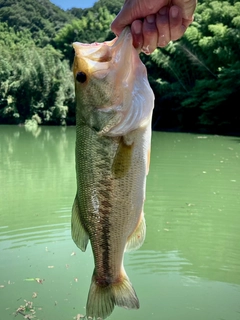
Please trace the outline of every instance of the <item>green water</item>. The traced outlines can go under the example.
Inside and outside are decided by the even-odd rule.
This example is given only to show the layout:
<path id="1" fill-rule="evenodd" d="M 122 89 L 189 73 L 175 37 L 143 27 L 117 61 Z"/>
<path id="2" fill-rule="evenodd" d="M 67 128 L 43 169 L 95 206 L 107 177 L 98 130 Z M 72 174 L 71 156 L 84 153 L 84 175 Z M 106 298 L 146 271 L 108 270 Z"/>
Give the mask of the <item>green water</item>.
<path id="1" fill-rule="evenodd" d="M 240 137 L 229 137 L 153 132 L 151 165 L 147 183 L 147 196 L 145 206 L 145 212 L 147 224 L 147 238 L 141 249 L 125 256 L 125 267 L 138 295 L 140 302 L 140 310 L 126 310 L 116 307 L 109 320 L 239 320 L 240 316 Z M 25 319 L 20 313 L 15 317 L 16 309 L 25 304 L 24 300 L 33 302 L 36 319 L 47 320 L 57 319 L 68 320 L 85 313 L 85 305 L 93 268 L 93 261 L 90 246 L 84 254 L 73 243 L 70 233 L 70 222 L 71 208 L 76 189 L 74 156 L 75 128 L 43 127 L 29 133 L 24 127 L 0 126 L 0 320 Z M 40 278 L 42 283 L 38 283 L 34 278 Z"/>

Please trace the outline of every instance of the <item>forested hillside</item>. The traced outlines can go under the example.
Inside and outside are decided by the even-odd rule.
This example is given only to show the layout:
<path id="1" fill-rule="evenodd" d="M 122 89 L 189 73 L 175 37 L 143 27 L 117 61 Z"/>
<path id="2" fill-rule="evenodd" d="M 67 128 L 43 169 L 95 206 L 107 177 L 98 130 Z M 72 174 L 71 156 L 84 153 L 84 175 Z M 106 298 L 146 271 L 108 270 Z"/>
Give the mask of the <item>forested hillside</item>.
<path id="1" fill-rule="evenodd" d="M 86 16 L 88 13 L 89 12 L 95 13 L 99 11 L 100 8 L 105 7 L 106 7 L 111 14 L 117 15 L 121 8 L 124 2 L 124 0 L 110 0 L 112 1 L 106 0 L 100 0 L 96 2 L 95 2 L 92 8 L 83 9 L 79 8 L 73 8 L 67 11 L 69 12 L 76 17 L 80 19 L 82 16 Z"/>
<path id="2" fill-rule="evenodd" d="M 46 124 L 75 124 L 74 90 L 71 67 L 73 57 L 72 42 L 77 41 L 86 42 L 103 41 L 114 37 L 110 30 L 110 24 L 123 4 L 123 0 L 98 0 L 92 8 L 86 9 L 73 8 L 67 11 L 62 10 L 47 0 L 0 0 L 0 123 L 23 123 L 28 119 L 33 119 L 39 123 Z M 162 49 L 158 49 L 150 56 L 140 55 L 148 69 L 149 79 L 156 97 L 153 124 L 153 129 L 193 131 L 202 131 L 227 134 L 238 134 L 240 130 L 239 106 L 237 100 L 240 88 L 240 2 L 235 0 L 221 1 L 199 0 L 194 22 L 188 29 L 184 37 Z"/>
<path id="3" fill-rule="evenodd" d="M 238 98 L 240 86 L 240 1 L 216 1 L 206 0 L 199 2 L 195 16 L 195 20 L 182 39 L 170 45 L 164 49 L 155 51 L 150 60 L 149 69 L 157 71 L 150 71 L 151 82 L 156 94 L 155 128 L 164 128 L 174 127 L 188 131 L 203 130 L 214 133 L 225 133 L 240 132 L 240 116 Z"/>
<path id="4" fill-rule="evenodd" d="M 5 22 L 16 31 L 29 30 L 36 41 L 39 45 L 43 44 L 44 45 L 52 39 L 58 30 L 62 28 L 65 24 L 71 21 L 73 17 L 71 14 L 66 12 L 53 4 L 48 0 L 0 0 L 0 21 Z"/>

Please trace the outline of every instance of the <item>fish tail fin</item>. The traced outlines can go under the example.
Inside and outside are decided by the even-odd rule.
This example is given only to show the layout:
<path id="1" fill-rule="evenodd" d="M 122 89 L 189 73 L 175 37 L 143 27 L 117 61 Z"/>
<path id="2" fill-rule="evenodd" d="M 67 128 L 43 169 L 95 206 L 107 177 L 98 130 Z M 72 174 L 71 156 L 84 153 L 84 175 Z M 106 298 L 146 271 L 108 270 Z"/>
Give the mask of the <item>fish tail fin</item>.
<path id="1" fill-rule="evenodd" d="M 122 274 L 122 278 L 120 282 L 107 284 L 102 281 L 98 281 L 95 275 L 93 274 L 91 285 L 89 291 L 87 304 L 86 309 L 86 317 L 95 319 L 104 319 L 108 317 L 113 311 L 115 305 L 129 309 L 139 309 L 139 301 L 133 287 L 124 271 Z"/>
<path id="2" fill-rule="evenodd" d="M 127 309 L 139 309 L 139 301 L 135 291 L 124 269 L 123 268 L 122 275 L 122 279 L 119 283 L 113 284 L 113 289 L 115 301 L 115 304 L 118 306 L 123 307 Z"/>

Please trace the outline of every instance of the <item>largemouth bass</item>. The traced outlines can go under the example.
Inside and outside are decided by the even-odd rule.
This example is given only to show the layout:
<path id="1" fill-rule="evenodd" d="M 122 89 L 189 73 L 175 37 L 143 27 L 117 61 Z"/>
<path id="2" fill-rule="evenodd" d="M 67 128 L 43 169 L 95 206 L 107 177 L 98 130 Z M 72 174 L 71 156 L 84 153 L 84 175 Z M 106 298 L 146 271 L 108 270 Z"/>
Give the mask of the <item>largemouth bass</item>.
<path id="1" fill-rule="evenodd" d="M 139 308 L 139 301 L 132 285 L 124 269 L 123 263 L 124 251 L 140 248 L 144 240 L 146 229 L 143 209 L 145 194 L 146 176 L 148 172 L 150 156 L 151 124 L 154 96 L 148 82 L 146 68 L 142 63 L 136 50 L 132 45 L 132 35 L 128 26 L 118 38 L 103 43 L 83 44 L 77 42 L 73 44 L 75 55 L 73 69 L 75 81 L 76 103 L 76 162 L 77 192 L 72 211 L 72 236 L 75 243 L 84 252 L 90 239 L 95 264 L 86 307 L 86 316 L 95 319 L 104 319 L 112 313 L 115 305 L 135 309 Z"/>

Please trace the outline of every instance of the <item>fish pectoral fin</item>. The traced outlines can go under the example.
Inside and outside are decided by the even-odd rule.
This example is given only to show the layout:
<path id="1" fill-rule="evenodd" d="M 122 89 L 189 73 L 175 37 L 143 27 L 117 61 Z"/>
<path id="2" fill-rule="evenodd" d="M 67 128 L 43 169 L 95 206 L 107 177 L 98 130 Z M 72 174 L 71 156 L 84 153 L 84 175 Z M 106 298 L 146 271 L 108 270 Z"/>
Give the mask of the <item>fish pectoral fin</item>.
<path id="1" fill-rule="evenodd" d="M 130 236 L 128 239 L 125 249 L 125 251 L 129 251 L 136 250 L 141 247 L 145 239 L 146 231 L 146 225 L 145 220 L 143 212 L 142 214 L 138 225 L 134 231 Z"/>
<path id="2" fill-rule="evenodd" d="M 124 141 L 124 137 L 121 137 L 119 141 L 118 149 L 117 150 L 113 161 L 112 168 L 112 172 L 114 177 L 117 178 L 121 178 L 125 176 L 128 172 L 131 166 L 131 162 L 132 158 L 134 143 L 128 144 Z"/>
<path id="3" fill-rule="evenodd" d="M 136 293 L 125 272 L 124 269 L 118 282 L 112 283 L 111 282 L 105 285 L 104 286 L 104 282 L 98 280 L 94 270 L 91 285 L 89 291 L 86 309 L 86 319 L 106 319 L 112 312 L 115 306 L 115 305 L 129 309 L 139 309 L 139 301 L 137 297 Z"/>
<path id="4" fill-rule="evenodd" d="M 71 228 L 71 230 L 72 238 L 75 243 L 82 251 L 86 251 L 86 248 L 89 240 L 89 236 L 87 232 L 85 230 L 80 219 L 80 211 L 78 203 L 77 197 L 76 195 L 72 209 Z"/>

